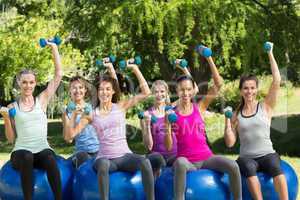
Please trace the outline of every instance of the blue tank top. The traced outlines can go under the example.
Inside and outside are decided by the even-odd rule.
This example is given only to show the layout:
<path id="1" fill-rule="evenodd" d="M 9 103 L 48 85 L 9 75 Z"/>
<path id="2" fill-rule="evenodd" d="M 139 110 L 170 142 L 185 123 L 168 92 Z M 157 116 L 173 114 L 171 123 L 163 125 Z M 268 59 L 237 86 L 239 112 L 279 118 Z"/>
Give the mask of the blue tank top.
<path id="1" fill-rule="evenodd" d="M 94 153 L 98 152 L 99 148 L 99 143 L 96 132 L 93 126 L 89 124 L 75 137 L 75 153 L 82 152 Z M 81 118 L 81 116 L 79 115 L 77 115 L 76 122 L 74 123 L 78 124 Z M 72 112 L 70 113 L 67 112 L 68 117 L 71 118 Z"/>

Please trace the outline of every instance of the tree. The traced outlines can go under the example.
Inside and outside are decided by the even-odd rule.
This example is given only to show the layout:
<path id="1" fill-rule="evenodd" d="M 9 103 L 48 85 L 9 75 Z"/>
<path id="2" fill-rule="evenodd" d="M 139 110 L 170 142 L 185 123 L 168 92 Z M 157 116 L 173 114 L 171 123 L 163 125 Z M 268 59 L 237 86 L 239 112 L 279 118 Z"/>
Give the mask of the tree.
<path id="1" fill-rule="evenodd" d="M 46 20 L 42 17 L 31 17 L 29 19 L 22 15 L 17 14 L 16 9 L 13 8 L 1 14 L 2 22 L 0 32 L 0 66 L 1 72 L 0 76 L 1 100 L 10 100 L 12 96 L 15 76 L 22 68 L 30 68 L 36 71 L 38 75 L 37 76 L 40 84 L 46 84 L 49 78 L 53 76 L 54 69 L 51 57 L 51 50 L 39 48 L 38 41 L 40 37 L 50 38 L 51 37 L 58 33 L 62 25 L 62 20 Z M 60 49 L 65 75 L 69 75 L 75 72 L 78 66 L 85 65 L 84 59 L 78 50 L 74 49 L 70 44 L 62 44 Z M 63 39 L 65 35 L 61 35 Z"/>

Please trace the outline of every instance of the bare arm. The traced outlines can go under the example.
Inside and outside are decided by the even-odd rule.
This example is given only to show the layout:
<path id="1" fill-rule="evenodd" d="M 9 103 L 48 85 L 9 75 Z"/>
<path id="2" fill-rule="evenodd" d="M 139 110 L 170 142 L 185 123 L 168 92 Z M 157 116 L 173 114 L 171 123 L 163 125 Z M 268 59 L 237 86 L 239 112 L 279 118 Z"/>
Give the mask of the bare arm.
<path id="1" fill-rule="evenodd" d="M 151 131 L 151 115 L 149 120 L 148 117 L 145 116 L 145 118 L 140 120 L 141 129 L 142 129 L 143 138 L 143 142 L 147 149 L 151 151 L 153 147 L 153 141 Z"/>
<path id="2" fill-rule="evenodd" d="M 165 121 L 167 130 L 165 137 L 165 139 L 164 143 L 165 141 L 165 146 L 168 151 L 172 150 L 173 143 L 172 134 L 172 129 L 171 122 L 170 124 L 166 118 L 166 123 Z"/>
<path id="3" fill-rule="evenodd" d="M 207 58 L 206 58 L 209 64 L 210 69 L 212 74 L 213 82 L 213 86 L 210 88 L 209 89 L 207 94 L 204 99 L 204 100 L 199 102 L 199 107 L 201 111 L 201 112 L 205 112 L 207 109 L 209 105 L 215 98 L 217 96 L 220 89 L 223 83 L 223 79 L 222 78 L 219 74 L 218 70 L 211 56 Z"/>
<path id="4" fill-rule="evenodd" d="M 181 67 L 179 64 L 181 59 L 177 59 L 176 62 L 176 67 L 180 69 L 183 73 L 183 74 L 187 76 L 192 77 L 191 73 L 190 72 L 187 67 Z M 196 95 L 199 91 L 198 85 L 197 85 L 195 81 L 194 86 L 194 94 Z"/>
<path id="5" fill-rule="evenodd" d="M 89 124 L 91 120 L 91 116 L 82 116 L 79 123 L 75 125 L 76 115 L 77 115 L 74 111 L 71 116 L 71 119 L 69 119 L 65 112 L 63 115 L 63 128 L 64 140 L 67 142 L 71 143 L 74 138 Z"/>
<path id="6" fill-rule="evenodd" d="M 50 47 L 52 51 L 53 59 L 55 67 L 55 74 L 54 79 L 50 81 L 46 89 L 39 95 L 40 97 L 39 99 L 41 103 L 41 105 L 44 111 L 46 111 L 47 105 L 52 96 L 54 95 L 59 85 L 63 75 L 62 68 L 62 66 L 58 49 L 57 45 L 54 43 L 47 42 Z"/>
<path id="7" fill-rule="evenodd" d="M 236 112 L 231 119 L 225 117 L 225 122 L 224 137 L 225 143 L 227 147 L 233 147 L 236 142 L 237 138 L 237 133 L 236 129 L 237 125 L 237 121 Z"/>
<path id="8" fill-rule="evenodd" d="M 279 93 L 280 87 L 281 78 L 277 63 L 275 59 L 272 50 L 273 50 L 273 46 L 272 48 L 268 53 L 268 55 L 271 67 L 272 75 L 273 79 L 267 95 L 264 100 L 264 106 L 269 114 L 271 114 L 276 104 L 277 98 Z"/>
<path id="9" fill-rule="evenodd" d="M 114 68 L 112 63 L 108 61 L 110 60 L 109 59 L 108 57 L 103 59 L 103 63 L 104 67 L 106 67 L 108 72 L 110 76 L 118 81 L 118 79 Z"/>
<path id="10" fill-rule="evenodd" d="M 14 122 L 14 119 L 10 118 L 9 116 L 8 109 L 13 108 L 13 105 L 10 104 L 8 107 L 9 108 L 3 107 L 0 108 L 0 113 L 3 117 L 4 122 L 5 134 L 7 139 L 9 143 L 13 144 L 15 140 L 15 131 L 13 126 Z"/>
<path id="11" fill-rule="evenodd" d="M 123 100 L 119 102 L 119 106 L 125 110 L 126 110 L 134 106 L 138 103 L 146 99 L 151 93 L 150 89 L 145 79 L 139 69 L 137 65 L 133 64 L 130 64 L 128 60 L 127 63 L 127 67 L 131 69 L 136 76 L 138 80 L 141 91 L 140 93 L 134 96 L 129 99 Z"/>

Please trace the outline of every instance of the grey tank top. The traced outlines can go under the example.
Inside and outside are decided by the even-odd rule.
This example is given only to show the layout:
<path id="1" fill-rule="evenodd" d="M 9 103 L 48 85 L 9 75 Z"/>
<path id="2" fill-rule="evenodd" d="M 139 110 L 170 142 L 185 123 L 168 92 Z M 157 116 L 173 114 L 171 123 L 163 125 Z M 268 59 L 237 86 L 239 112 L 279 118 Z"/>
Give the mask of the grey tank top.
<path id="1" fill-rule="evenodd" d="M 256 158 L 259 157 L 264 156 L 270 153 L 275 153 L 270 137 L 270 125 L 271 123 L 266 114 L 263 108 L 261 103 L 258 103 L 256 113 L 250 116 L 245 116 L 242 114 L 242 110 L 239 112 L 237 117 L 238 121 L 238 133 L 240 141 L 240 157 Z"/>

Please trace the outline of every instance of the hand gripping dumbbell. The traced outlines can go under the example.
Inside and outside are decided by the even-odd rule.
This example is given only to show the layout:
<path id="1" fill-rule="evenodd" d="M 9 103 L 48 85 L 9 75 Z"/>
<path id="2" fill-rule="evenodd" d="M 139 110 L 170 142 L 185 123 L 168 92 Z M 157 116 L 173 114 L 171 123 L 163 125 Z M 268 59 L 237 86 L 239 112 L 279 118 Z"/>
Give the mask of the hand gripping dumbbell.
<path id="1" fill-rule="evenodd" d="M 264 43 L 263 47 L 265 52 L 270 52 L 273 47 L 273 43 L 267 41 L 267 42 Z"/>
<path id="2" fill-rule="evenodd" d="M 129 59 L 129 64 L 132 64 L 141 65 L 142 61 L 141 57 L 140 56 L 135 56 L 133 59 Z M 119 67 L 121 70 L 125 70 L 127 66 L 127 62 L 126 60 L 123 60 L 119 61 Z"/>
<path id="3" fill-rule="evenodd" d="M 39 43 L 41 48 L 42 46 L 42 48 L 46 47 L 47 43 L 47 42 L 51 42 L 56 44 L 57 46 L 61 44 L 61 40 L 59 36 L 54 36 L 54 38 L 50 39 L 40 38 Z"/>
<path id="4" fill-rule="evenodd" d="M 206 58 L 210 57 L 212 54 L 212 50 L 209 48 L 203 45 L 199 45 L 195 47 L 196 52 L 197 52 L 201 55 Z"/>
<path id="5" fill-rule="evenodd" d="M 176 122 L 178 118 L 176 113 L 172 112 L 172 113 L 167 114 L 168 121 L 171 123 L 175 123 Z M 169 112 L 167 111 L 172 110 L 174 109 L 172 106 L 168 105 L 166 106 L 165 107 L 165 112 Z"/>
<path id="6" fill-rule="evenodd" d="M 223 110 L 224 112 L 225 117 L 231 119 L 233 115 L 232 107 L 228 106 Z"/>
<path id="7" fill-rule="evenodd" d="M 140 119 L 144 119 L 145 117 L 145 115 L 143 111 L 140 111 L 138 114 L 138 118 Z M 157 121 L 157 117 L 151 114 L 151 123 L 156 123 Z"/>
<path id="8" fill-rule="evenodd" d="M 175 59 L 173 62 L 173 64 L 174 68 L 175 68 L 177 64 L 182 68 L 186 68 L 188 65 L 188 61 L 185 59 Z"/>
<path id="9" fill-rule="evenodd" d="M 116 57 L 113 55 L 109 55 L 108 57 L 101 60 L 102 59 L 96 59 L 96 66 L 98 70 L 105 69 L 103 68 L 104 64 L 105 63 L 114 63 L 116 61 Z"/>
<path id="10" fill-rule="evenodd" d="M 78 106 L 72 101 L 70 102 L 69 102 L 66 109 L 67 113 L 71 113 L 77 109 L 78 109 L 78 108 Z M 89 115 L 92 110 L 92 108 L 90 104 L 86 103 L 84 107 L 83 108 L 79 108 L 80 110 L 82 110 L 85 115 Z"/>

